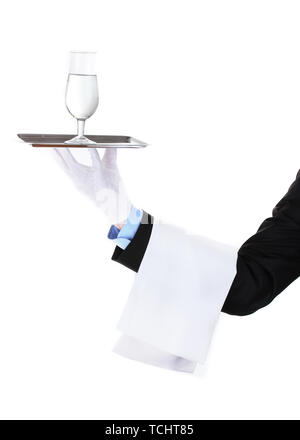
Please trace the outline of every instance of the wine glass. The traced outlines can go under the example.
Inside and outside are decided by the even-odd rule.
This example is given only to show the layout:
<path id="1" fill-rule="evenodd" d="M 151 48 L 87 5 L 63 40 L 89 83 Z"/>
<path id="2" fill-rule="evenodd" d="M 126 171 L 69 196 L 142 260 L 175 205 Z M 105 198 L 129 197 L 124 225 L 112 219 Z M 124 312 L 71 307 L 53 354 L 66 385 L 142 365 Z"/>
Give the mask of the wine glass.
<path id="1" fill-rule="evenodd" d="M 96 143 L 84 136 L 84 131 L 85 121 L 94 114 L 98 106 L 99 99 L 98 94 L 98 88 L 96 70 L 96 52 L 70 52 L 70 62 L 69 73 L 67 82 L 65 100 L 66 106 L 71 115 L 77 119 L 77 136 L 65 142 L 71 144 L 83 144 L 83 145 Z"/>

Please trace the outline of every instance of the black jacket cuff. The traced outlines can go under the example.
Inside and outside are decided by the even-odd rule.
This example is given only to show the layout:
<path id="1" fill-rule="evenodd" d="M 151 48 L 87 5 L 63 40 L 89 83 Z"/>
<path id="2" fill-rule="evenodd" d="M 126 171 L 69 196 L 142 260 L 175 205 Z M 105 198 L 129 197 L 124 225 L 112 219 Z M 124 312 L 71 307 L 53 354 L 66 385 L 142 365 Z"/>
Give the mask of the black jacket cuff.
<path id="1" fill-rule="evenodd" d="M 141 223 L 134 237 L 128 246 L 124 250 L 117 246 L 116 247 L 112 256 L 112 260 L 117 262 L 136 272 L 138 272 L 140 265 L 142 261 L 148 245 L 151 236 L 153 224 L 153 217 L 149 214 L 143 210 L 143 212 Z"/>

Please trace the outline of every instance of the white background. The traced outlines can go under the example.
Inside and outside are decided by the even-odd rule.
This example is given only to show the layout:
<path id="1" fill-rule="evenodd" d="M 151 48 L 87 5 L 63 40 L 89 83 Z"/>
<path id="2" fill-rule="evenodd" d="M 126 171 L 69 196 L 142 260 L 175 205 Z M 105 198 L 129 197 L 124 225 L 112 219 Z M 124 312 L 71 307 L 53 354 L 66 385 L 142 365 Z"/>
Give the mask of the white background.
<path id="1" fill-rule="evenodd" d="M 132 135 L 152 144 L 147 149 L 120 152 L 119 165 L 133 203 L 161 218 L 238 247 L 255 231 L 292 182 L 299 168 L 300 146 L 300 4 L 296 1 L 134 0 L 36 1 L 5 1 L 1 6 L 1 73 L 0 92 L 1 150 L 0 173 L 1 187 L 0 370 L 0 418 L 77 418 L 96 419 L 187 418 L 202 419 L 299 418 L 300 368 L 300 285 L 298 280 L 269 306 L 250 317 L 221 316 L 206 366 L 195 376 L 171 372 L 124 359 L 111 352 L 118 335 L 115 329 L 134 276 L 132 272 L 109 260 L 114 246 L 105 238 L 109 226 L 99 210 L 79 193 L 53 160 L 52 152 L 34 149 L 18 141 L 17 132 L 75 132 L 75 122 L 63 106 L 69 49 L 98 50 L 100 107 L 87 124 L 87 133 Z"/>

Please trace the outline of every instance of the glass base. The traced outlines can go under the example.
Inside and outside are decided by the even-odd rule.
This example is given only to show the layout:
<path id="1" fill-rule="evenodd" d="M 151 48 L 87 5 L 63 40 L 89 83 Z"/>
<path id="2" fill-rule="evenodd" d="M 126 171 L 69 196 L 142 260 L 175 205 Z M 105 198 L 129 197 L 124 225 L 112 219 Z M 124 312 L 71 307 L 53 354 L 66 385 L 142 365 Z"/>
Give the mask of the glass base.
<path id="1" fill-rule="evenodd" d="M 93 141 L 84 136 L 77 136 L 73 138 L 64 142 L 66 144 L 86 145 L 94 144 L 97 143 Z"/>

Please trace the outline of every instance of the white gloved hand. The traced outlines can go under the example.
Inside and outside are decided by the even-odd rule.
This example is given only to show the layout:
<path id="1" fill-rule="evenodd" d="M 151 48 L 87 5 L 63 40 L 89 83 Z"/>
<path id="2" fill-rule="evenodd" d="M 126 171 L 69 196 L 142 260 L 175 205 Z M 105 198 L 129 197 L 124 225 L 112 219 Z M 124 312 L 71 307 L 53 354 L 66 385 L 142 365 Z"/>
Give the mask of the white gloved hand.
<path id="1" fill-rule="evenodd" d="M 106 149 L 103 157 L 101 160 L 98 151 L 94 148 L 88 148 L 91 158 L 92 164 L 89 166 L 79 163 L 74 157 L 68 148 L 56 148 L 55 150 L 68 175 L 71 177 L 77 188 L 91 198 L 102 210 L 112 224 L 120 224 L 126 220 L 130 211 L 131 203 L 128 197 L 117 166 L 117 150 L 113 148 Z"/>

